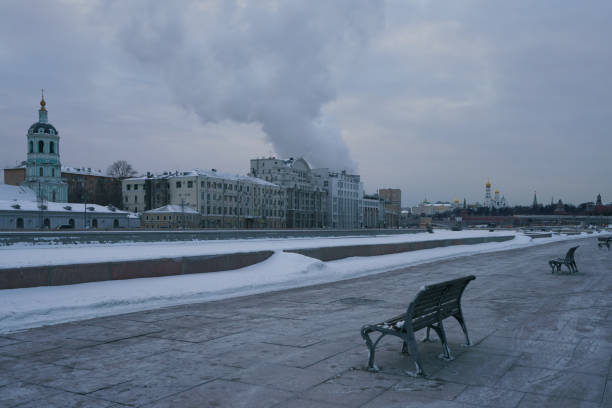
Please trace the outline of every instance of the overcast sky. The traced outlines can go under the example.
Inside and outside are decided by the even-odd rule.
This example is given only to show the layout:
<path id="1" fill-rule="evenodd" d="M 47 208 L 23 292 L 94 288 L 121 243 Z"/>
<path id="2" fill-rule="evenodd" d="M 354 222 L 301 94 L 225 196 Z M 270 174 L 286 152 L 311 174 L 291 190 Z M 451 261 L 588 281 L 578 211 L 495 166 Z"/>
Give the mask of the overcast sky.
<path id="1" fill-rule="evenodd" d="M 604 201 L 612 201 L 612 1 L 541 0 L 365 1 L 358 0 L 306 1 L 69 1 L 3 1 L 0 7 L 0 166 L 10 166 L 25 159 L 27 127 L 37 120 L 41 88 L 45 89 L 49 120 L 61 134 L 61 164 L 106 169 L 114 160 L 126 159 L 140 172 L 174 169 L 213 168 L 246 175 L 251 157 L 304 157 L 315 166 L 347 168 L 361 175 L 368 193 L 387 186 L 402 189 L 403 205 L 413 205 L 423 199 L 482 201 L 487 178 L 513 204 L 530 204 L 535 190 L 540 201 L 558 200 L 578 204 L 602 194 Z"/>

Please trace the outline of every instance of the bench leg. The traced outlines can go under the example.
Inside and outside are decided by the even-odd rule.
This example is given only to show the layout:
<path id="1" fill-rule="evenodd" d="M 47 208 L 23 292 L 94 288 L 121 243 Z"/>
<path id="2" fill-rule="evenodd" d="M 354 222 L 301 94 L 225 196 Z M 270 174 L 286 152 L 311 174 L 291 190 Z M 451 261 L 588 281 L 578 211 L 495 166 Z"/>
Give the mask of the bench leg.
<path id="1" fill-rule="evenodd" d="M 452 316 L 459 322 L 459 323 L 465 336 L 466 342 L 463 346 L 466 347 L 472 346 L 472 343 L 469 337 L 466 325 L 462 315 L 462 311 L 457 314 Z"/>
<path id="2" fill-rule="evenodd" d="M 441 358 L 449 361 L 454 359 L 451 354 L 451 353 L 450 349 L 448 345 L 446 336 L 442 321 L 439 321 L 437 324 L 432 326 L 437 333 L 441 340 L 444 353 L 438 356 Z"/>
<path id="3" fill-rule="evenodd" d="M 551 273 L 555 274 L 554 273 L 555 269 L 555 263 L 554 265 L 553 261 L 549 261 L 549 265 L 551 268 Z"/>
<path id="4" fill-rule="evenodd" d="M 430 333 L 431 327 L 428 326 L 426 330 L 426 337 L 421 341 L 425 343 L 429 342 L 433 342 L 431 343 L 437 342 L 437 340 L 430 337 Z"/>
<path id="5" fill-rule="evenodd" d="M 418 349 L 414 333 L 410 332 L 412 333 L 407 333 L 404 342 L 404 344 L 408 349 L 411 355 L 415 361 L 416 370 L 414 372 L 406 371 L 406 374 L 416 377 L 421 376 L 427 376 L 423 368 Z"/>
<path id="6" fill-rule="evenodd" d="M 361 331 L 361 335 L 364 340 L 369 351 L 368 370 L 371 371 L 379 371 L 379 368 L 375 364 L 375 349 L 380 340 L 386 335 L 383 332 L 380 336 L 374 343 L 368 335 L 373 331 L 364 326 Z"/>

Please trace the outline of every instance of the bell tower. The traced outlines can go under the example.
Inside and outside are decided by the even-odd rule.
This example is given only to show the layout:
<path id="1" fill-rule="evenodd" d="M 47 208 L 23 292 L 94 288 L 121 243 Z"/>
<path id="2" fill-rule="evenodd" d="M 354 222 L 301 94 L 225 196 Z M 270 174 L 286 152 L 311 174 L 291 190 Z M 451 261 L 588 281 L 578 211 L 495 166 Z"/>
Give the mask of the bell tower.
<path id="1" fill-rule="evenodd" d="M 48 122 L 48 112 L 46 109 L 46 103 L 44 99 L 44 92 L 41 97 L 38 122 L 31 125 L 27 133 L 27 154 L 26 175 L 24 185 L 35 191 L 39 199 L 48 201 L 59 202 L 67 202 L 67 184 L 61 181 L 61 168 L 60 155 L 59 134 L 53 125 Z"/>

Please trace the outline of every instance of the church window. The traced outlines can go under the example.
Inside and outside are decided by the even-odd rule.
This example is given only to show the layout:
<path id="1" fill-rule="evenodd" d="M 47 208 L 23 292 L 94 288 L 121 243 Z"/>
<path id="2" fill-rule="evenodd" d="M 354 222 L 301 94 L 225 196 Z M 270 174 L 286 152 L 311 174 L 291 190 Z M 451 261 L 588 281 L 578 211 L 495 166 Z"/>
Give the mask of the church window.
<path id="1" fill-rule="evenodd" d="M 43 128 L 39 128 L 38 131 L 38 133 L 43 133 L 44 131 L 44 129 Z"/>
<path id="2" fill-rule="evenodd" d="M 55 153 L 54 143 L 55 142 L 51 141 L 49 147 L 49 153 Z"/>
<path id="3" fill-rule="evenodd" d="M 43 169 L 41 166 L 39 169 L 39 176 L 42 177 L 43 175 Z"/>
<path id="4" fill-rule="evenodd" d="M 43 153 L 44 151 L 44 143 L 43 141 L 39 141 L 38 146 L 38 151 L 39 153 Z"/>
<path id="5" fill-rule="evenodd" d="M 52 168 L 52 177 L 55 177 L 55 168 Z"/>
<path id="6" fill-rule="evenodd" d="M 56 192 L 54 189 L 52 192 L 52 201 L 55 202 L 56 200 Z"/>
<path id="7" fill-rule="evenodd" d="M 34 146 L 33 141 L 30 141 L 29 144 L 29 153 L 33 153 L 34 151 Z"/>

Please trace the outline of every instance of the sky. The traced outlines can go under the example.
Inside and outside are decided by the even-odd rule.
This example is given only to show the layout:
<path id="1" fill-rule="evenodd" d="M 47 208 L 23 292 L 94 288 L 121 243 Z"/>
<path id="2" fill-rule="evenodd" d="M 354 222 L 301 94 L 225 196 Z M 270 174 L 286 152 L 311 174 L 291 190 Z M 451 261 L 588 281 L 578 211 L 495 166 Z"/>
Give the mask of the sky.
<path id="1" fill-rule="evenodd" d="M 487 178 L 511 205 L 531 204 L 535 191 L 540 202 L 562 201 L 576 204 L 594 200 L 599 192 L 605 202 L 612 201 L 612 51 L 612 2 L 606 0 L 578 1 L 478 0 L 437 1 L 421 0 L 334 0 L 327 2 L 259 0 L 111 1 L 80 0 L 20 1 L 0 1 L 0 166 L 12 166 L 26 158 L 26 129 L 37 120 L 41 88 L 45 89 L 49 121 L 59 130 L 62 165 L 105 169 L 113 162 L 124 158 L 139 172 L 200 168 L 247 174 L 250 159 L 261 157 L 305 157 L 313 166 L 343 169 L 360 174 L 368 194 L 380 188 L 401 188 L 403 206 L 414 205 L 424 199 L 482 201 Z"/>

